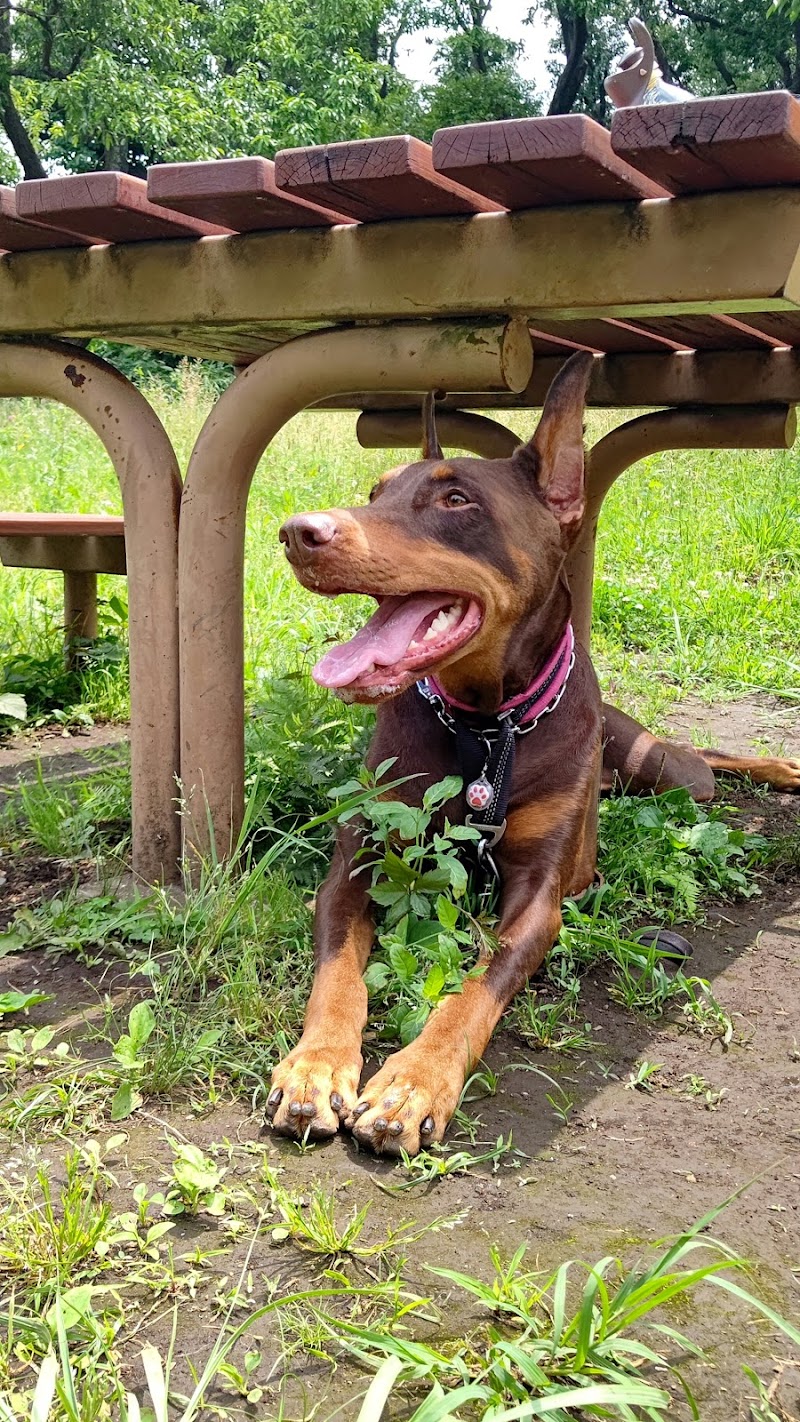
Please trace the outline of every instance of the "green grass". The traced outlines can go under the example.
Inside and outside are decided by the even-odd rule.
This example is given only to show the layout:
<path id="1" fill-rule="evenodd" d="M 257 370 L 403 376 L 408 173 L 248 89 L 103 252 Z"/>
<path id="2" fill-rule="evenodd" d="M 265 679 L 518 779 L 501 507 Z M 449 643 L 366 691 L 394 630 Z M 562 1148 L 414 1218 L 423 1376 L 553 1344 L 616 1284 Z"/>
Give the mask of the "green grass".
<path id="1" fill-rule="evenodd" d="M 596 656 L 607 692 L 626 708 L 655 720 L 676 696 L 691 690 L 719 698 L 755 688 L 800 697 L 800 453 L 675 452 L 651 457 L 623 476 L 608 498 L 601 525 L 596 593 Z M 246 679 L 251 707 L 267 701 L 275 676 L 304 674 L 327 638 L 350 630 L 359 619 L 358 600 L 322 601 L 307 594 L 290 575 L 276 537 L 281 521 L 294 510 L 362 502 L 377 475 L 395 455 L 357 447 L 352 415 L 300 415 L 277 438 L 256 474 L 249 503 L 245 597 Z M 116 480 L 99 443 L 72 413 L 39 401 L 19 400 L 0 405 L 0 509 L 115 513 L 122 510 Z M 59 574 L 0 569 L 0 665 L 23 655 L 43 664 L 27 683 L 36 690 L 54 680 L 51 706 L 75 705 L 99 719 L 125 713 L 124 667 L 108 661 L 119 628 L 109 600 L 124 591 L 120 579 L 100 578 L 100 593 L 107 601 L 106 649 L 75 685 L 57 684 L 61 591 Z M 177 386 L 149 392 L 173 439 L 183 467 L 211 400 L 197 367 L 186 368 Z M 589 420 L 589 443 L 612 425 L 610 417 L 594 413 Z M 521 434 L 529 433 L 535 417 L 515 414 L 511 421 Z"/>

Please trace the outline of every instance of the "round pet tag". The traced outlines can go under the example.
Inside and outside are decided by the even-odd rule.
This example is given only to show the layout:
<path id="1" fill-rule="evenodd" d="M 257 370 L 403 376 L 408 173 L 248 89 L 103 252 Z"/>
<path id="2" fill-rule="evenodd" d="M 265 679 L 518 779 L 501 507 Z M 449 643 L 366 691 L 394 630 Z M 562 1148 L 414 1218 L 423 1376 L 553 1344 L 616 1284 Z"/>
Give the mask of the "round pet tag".
<path id="1" fill-rule="evenodd" d="M 485 810 L 491 803 L 494 797 L 493 788 L 485 776 L 482 776 L 468 785 L 466 792 L 466 798 L 471 810 Z"/>

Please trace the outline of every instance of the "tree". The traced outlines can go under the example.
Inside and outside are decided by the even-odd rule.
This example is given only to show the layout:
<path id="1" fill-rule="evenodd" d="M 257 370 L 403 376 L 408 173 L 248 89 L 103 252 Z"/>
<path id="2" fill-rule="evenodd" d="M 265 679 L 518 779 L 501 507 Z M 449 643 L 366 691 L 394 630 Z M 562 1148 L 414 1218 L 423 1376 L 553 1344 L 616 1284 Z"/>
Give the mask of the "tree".
<path id="1" fill-rule="evenodd" d="M 464 123 L 533 115 L 541 112 L 541 105 L 533 87 L 520 74 L 517 66 L 522 46 L 506 39 L 487 28 L 485 23 L 491 9 L 491 0 L 441 0 L 431 10 L 431 20 L 436 26 L 452 31 L 435 51 L 434 62 L 435 83 L 427 88 L 424 95 L 427 105 L 423 129 L 428 136 L 437 128 Z"/>
<path id="2" fill-rule="evenodd" d="M 302 8 L 288 0 L 0 0 L 0 121 L 26 177 L 44 176 L 45 160 L 75 172 L 105 166 L 141 174 L 150 163 L 252 152 L 272 154 L 277 148 L 367 134 L 419 121 L 413 86 L 396 71 L 397 42 L 420 13 L 420 0 L 321 0 Z"/>

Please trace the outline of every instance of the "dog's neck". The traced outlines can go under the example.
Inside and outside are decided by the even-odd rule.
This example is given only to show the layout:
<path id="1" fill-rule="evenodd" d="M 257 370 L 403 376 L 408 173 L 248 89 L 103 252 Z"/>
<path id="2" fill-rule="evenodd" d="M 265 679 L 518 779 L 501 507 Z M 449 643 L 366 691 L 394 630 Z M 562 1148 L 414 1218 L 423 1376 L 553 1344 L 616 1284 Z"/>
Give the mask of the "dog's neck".
<path id="1" fill-rule="evenodd" d="M 506 701 L 523 693 L 544 668 L 562 639 L 571 614 L 572 600 L 566 581 L 562 573 L 546 600 L 513 628 L 502 657 L 496 659 L 484 658 L 476 665 L 466 659 L 463 667 L 458 662 L 436 674 L 438 682 L 450 697 L 474 708 L 478 712 L 489 715 L 495 714 Z"/>

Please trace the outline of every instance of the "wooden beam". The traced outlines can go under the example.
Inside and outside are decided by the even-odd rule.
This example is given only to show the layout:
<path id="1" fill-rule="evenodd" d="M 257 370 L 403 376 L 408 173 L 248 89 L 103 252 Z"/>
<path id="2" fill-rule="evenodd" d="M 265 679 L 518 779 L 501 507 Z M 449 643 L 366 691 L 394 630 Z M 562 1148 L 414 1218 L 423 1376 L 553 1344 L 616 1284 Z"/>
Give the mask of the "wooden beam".
<path id="1" fill-rule="evenodd" d="M 47 179 L 38 179 L 21 182 L 15 190 L 17 212 L 20 217 L 42 222 L 53 222 L 68 231 L 89 236 L 97 242 L 137 242 L 165 238 L 194 237 L 223 234 L 229 230 L 191 217 L 180 216 L 149 201 L 146 183 L 142 180 L 120 172 L 104 171 Z"/>
<path id="2" fill-rule="evenodd" d="M 609 132 L 586 115 L 572 114 L 471 124 L 436 131 L 432 146 L 433 167 L 448 178 L 461 182 L 510 209 L 565 203 L 632 199 L 665 196 L 665 189 L 625 162 L 612 150 Z"/>
<path id="3" fill-rule="evenodd" d="M 745 95 L 722 96 L 681 103 L 620 108 L 612 118 L 611 145 L 618 157 L 636 167 L 673 194 L 737 188 L 769 187 L 800 182 L 800 102 L 786 90 Z"/>
<path id="4" fill-rule="evenodd" d="M 495 211 L 500 210 L 495 202 L 434 171 L 430 146 L 411 136 L 399 136 L 284 150 L 275 155 L 275 174 L 278 187 L 288 193 L 331 205 L 363 223 L 394 217 L 436 216 Z"/>
<path id="5" fill-rule="evenodd" d="M 238 232 L 246 232 L 298 227 L 324 227 L 353 221 L 342 213 L 279 190 L 276 185 L 274 162 L 262 157 L 244 157 L 204 162 L 162 164 L 148 168 L 147 185 L 148 198 L 153 202 Z"/>
<path id="6" fill-rule="evenodd" d="M 785 188 L 630 203 L 600 204 L 505 213 L 222 237 L 183 243 L 148 243 L 8 255 L 0 261 L 0 332 L 17 335 L 54 334 L 77 338 L 146 332 L 148 345 L 164 337 L 172 349 L 191 349 L 194 329 L 223 334 L 225 330 L 291 329 L 360 321 L 524 315 L 533 327 L 540 321 L 610 318 L 633 321 L 644 316 L 785 311 L 800 304 L 800 190 Z"/>

